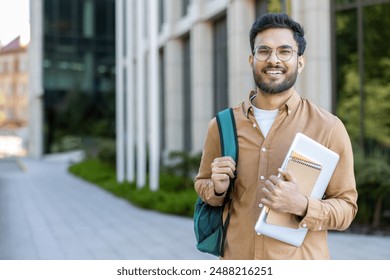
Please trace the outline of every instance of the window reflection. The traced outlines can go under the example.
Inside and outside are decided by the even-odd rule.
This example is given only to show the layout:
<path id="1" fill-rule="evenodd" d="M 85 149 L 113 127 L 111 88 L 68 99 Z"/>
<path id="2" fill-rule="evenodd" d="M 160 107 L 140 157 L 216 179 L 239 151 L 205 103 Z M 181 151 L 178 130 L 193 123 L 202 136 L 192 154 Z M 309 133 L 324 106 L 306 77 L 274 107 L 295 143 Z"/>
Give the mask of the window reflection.
<path id="1" fill-rule="evenodd" d="M 115 0 L 44 0 L 44 44 L 43 79 L 44 89 L 45 152 L 49 153 L 75 149 L 79 149 L 84 137 L 113 137 L 115 130 L 114 120 L 115 94 Z"/>
<path id="2" fill-rule="evenodd" d="M 390 65 L 390 50 L 387 45 L 390 39 L 390 18 L 386 15 L 390 14 L 390 3 L 376 5 L 355 7 L 351 9 L 338 11 L 336 15 L 336 34 L 337 92 L 336 97 L 337 113 L 345 123 L 348 131 L 354 143 L 362 145 L 368 150 L 378 145 L 385 148 L 390 149 L 390 86 L 389 82 L 390 76 L 388 69 Z M 361 8 L 361 17 L 357 16 Z"/>

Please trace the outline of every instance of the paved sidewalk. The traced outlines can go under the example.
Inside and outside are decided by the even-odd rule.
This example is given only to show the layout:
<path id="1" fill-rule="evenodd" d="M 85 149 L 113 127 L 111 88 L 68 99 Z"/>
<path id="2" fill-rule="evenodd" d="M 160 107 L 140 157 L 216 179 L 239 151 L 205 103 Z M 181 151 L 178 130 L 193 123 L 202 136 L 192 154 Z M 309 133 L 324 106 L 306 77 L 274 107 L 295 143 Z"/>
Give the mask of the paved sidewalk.
<path id="1" fill-rule="evenodd" d="M 16 160 L 0 159 L 0 259 L 28 260 L 39 259 L 49 260 L 54 259 L 64 260 L 69 259 L 77 260 L 112 259 L 141 259 L 150 260 L 175 259 L 190 260 L 215 259 L 215 257 L 196 251 L 192 219 L 163 214 L 137 208 L 125 201 L 110 194 L 93 185 L 67 173 L 68 164 L 64 158 L 55 157 L 36 160 L 27 158 Z M 330 233 L 329 240 L 332 259 L 390 259 L 390 237 L 378 237 L 340 233 Z"/>

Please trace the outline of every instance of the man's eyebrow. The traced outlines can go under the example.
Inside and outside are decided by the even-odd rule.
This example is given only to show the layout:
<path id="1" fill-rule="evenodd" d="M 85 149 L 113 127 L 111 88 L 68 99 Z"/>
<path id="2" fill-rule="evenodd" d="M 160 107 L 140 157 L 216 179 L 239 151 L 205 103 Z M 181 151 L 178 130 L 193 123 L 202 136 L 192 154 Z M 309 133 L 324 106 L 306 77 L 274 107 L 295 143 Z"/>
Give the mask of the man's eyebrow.
<path id="1" fill-rule="evenodd" d="M 259 45 L 254 48 L 268 49 L 272 49 L 268 46 L 264 45 Z"/>
<path id="2" fill-rule="evenodd" d="M 288 45 L 282 45 L 278 47 L 285 48 L 292 48 L 292 46 Z"/>
<path id="3" fill-rule="evenodd" d="M 268 49 L 272 49 L 271 47 L 264 45 L 259 45 L 254 48 Z M 292 48 L 292 46 L 290 45 L 284 44 L 286 45 L 281 45 L 277 47 L 281 48 Z"/>

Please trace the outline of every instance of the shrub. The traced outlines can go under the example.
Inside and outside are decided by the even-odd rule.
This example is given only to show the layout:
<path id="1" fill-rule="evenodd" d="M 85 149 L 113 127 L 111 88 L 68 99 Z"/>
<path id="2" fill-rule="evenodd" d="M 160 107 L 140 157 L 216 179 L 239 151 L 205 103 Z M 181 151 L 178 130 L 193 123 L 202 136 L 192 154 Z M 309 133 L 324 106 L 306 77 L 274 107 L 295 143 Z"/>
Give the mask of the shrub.
<path id="1" fill-rule="evenodd" d="M 123 198 L 132 203 L 142 208 L 150 209 L 166 213 L 184 216 L 192 217 L 197 196 L 193 188 L 192 180 L 184 177 L 167 174 L 160 174 L 160 188 L 156 191 L 151 191 L 148 186 L 138 189 L 134 183 L 120 183 L 116 182 L 116 175 L 114 166 L 110 164 L 104 163 L 96 159 L 91 159 L 73 165 L 69 167 L 69 172 L 95 184 L 119 197 Z"/>
<path id="2" fill-rule="evenodd" d="M 173 174 L 179 176 L 185 177 L 186 178 L 190 178 L 194 177 L 198 170 L 200 163 L 201 153 L 191 154 L 187 152 L 183 151 L 174 151 L 169 154 L 169 163 L 166 165 L 164 170 L 169 174 Z"/>
<path id="3" fill-rule="evenodd" d="M 359 203 L 359 209 L 357 218 L 362 222 L 366 224 L 369 223 L 374 228 L 380 227 L 384 212 L 389 209 L 385 208 L 386 204 L 385 202 L 390 193 L 390 182 L 388 178 L 390 177 L 390 165 L 388 156 L 379 150 L 375 150 L 368 155 L 364 155 L 361 151 L 357 150 L 355 154 L 355 166 L 356 182 L 359 194 L 358 205 Z"/>
<path id="4" fill-rule="evenodd" d="M 98 146 L 97 158 L 101 161 L 104 162 L 111 164 L 112 166 L 116 166 L 116 145 L 115 141 L 111 140 L 108 140 L 101 142 Z"/>

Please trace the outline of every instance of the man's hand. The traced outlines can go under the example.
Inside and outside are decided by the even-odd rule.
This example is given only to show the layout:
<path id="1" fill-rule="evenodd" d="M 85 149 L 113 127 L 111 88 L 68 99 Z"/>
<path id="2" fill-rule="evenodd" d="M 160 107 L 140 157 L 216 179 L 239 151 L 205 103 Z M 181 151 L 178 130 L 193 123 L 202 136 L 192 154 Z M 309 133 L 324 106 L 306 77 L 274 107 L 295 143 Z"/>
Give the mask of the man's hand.
<path id="1" fill-rule="evenodd" d="M 234 173 L 236 169 L 236 164 L 234 160 L 229 156 L 227 157 L 223 157 L 215 158 L 211 165 L 211 167 L 212 173 L 211 178 L 214 184 L 214 189 L 215 193 L 220 194 L 222 194 L 226 192 L 229 186 L 230 180 L 230 178 L 234 178 Z"/>
<path id="2" fill-rule="evenodd" d="M 261 203 L 266 206 L 279 212 L 286 213 L 290 213 L 294 214 L 298 216 L 305 216 L 307 209 L 308 205 L 308 201 L 306 197 L 300 193 L 297 183 L 291 172 L 279 169 L 280 176 L 270 176 L 269 179 L 265 182 L 266 186 L 262 188 L 262 192 L 265 197 L 261 199 Z"/>

